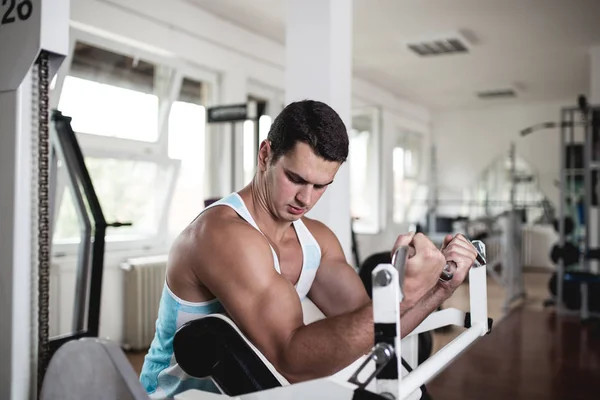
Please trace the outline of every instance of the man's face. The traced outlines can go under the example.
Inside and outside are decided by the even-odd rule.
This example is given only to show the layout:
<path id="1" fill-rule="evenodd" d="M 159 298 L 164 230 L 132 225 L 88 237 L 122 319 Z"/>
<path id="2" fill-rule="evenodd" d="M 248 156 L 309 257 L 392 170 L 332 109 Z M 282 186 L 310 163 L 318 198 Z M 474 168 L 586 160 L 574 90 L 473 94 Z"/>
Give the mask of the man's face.
<path id="1" fill-rule="evenodd" d="M 282 156 L 273 164 L 267 163 L 267 176 L 270 201 L 276 215 L 283 220 L 292 221 L 299 219 L 313 207 L 323 194 L 327 188 L 332 182 L 341 164 L 337 162 L 328 161 L 316 155 L 308 144 L 299 141 L 292 151 Z"/>

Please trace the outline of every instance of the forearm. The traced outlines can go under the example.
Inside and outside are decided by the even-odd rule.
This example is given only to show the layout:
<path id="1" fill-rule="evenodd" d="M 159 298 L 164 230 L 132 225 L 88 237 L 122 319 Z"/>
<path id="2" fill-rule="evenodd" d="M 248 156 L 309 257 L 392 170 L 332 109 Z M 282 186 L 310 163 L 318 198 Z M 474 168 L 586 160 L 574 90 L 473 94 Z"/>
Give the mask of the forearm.
<path id="1" fill-rule="evenodd" d="M 400 304 L 401 312 L 401 337 L 404 338 L 406 336 L 422 323 L 425 319 L 441 305 L 448 298 L 446 291 L 438 286 L 437 286 L 424 296 L 410 309 L 403 311 L 402 308 L 402 303 Z"/>
<path id="2" fill-rule="evenodd" d="M 352 312 L 321 320 L 297 329 L 289 339 L 284 356 L 278 370 L 291 382 L 303 381 L 331 375 L 346 367 L 363 355 L 368 353 L 373 345 L 374 336 L 372 302 Z"/>

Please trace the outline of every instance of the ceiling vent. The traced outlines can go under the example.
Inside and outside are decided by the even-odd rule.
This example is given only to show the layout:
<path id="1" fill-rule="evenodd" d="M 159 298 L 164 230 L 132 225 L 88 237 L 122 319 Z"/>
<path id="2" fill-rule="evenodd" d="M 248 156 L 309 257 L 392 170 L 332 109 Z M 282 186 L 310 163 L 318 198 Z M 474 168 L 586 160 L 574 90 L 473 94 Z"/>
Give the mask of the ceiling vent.
<path id="1" fill-rule="evenodd" d="M 482 91 L 477 93 L 477 97 L 484 100 L 493 99 L 513 98 L 516 97 L 516 93 L 514 89 L 499 89 L 497 90 L 492 90 Z"/>
<path id="2" fill-rule="evenodd" d="M 469 47 L 465 38 L 461 35 L 457 33 L 451 33 L 453 34 L 442 35 L 430 38 L 419 40 L 415 40 L 407 43 L 407 47 L 416 54 L 422 57 L 438 56 L 465 53 L 469 53 Z"/>

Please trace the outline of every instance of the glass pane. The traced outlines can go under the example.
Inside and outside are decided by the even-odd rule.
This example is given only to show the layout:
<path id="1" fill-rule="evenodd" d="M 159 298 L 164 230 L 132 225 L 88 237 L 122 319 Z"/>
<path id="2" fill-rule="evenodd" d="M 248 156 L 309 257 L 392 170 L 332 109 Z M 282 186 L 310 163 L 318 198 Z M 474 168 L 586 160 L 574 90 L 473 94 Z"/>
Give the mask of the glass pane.
<path id="1" fill-rule="evenodd" d="M 183 82 L 178 100 L 172 104 L 169 120 L 168 131 L 169 157 L 181 161 L 174 192 L 169 209 L 169 235 L 177 235 L 190 223 L 203 208 L 204 196 L 204 175 L 206 110 L 203 105 L 202 88 L 202 83 L 185 78 Z"/>
<path id="2" fill-rule="evenodd" d="M 243 126 L 243 174 L 244 178 L 243 185 L 247 185 L 252 179 L 255 172 L 257 150 L 255 140 L 256 136 L 255 129 L 255 123 L 250 120 L 245 120 Z"/>
<path id="3" fill-rule="evenodd" d="M 404 149 L 400 147 L 393 148 L 393 218 L 395 223 L 400 223 L 404 222 L 406 211 L 405 205 L 403 201 L 404 181 L 404 169 L 405 165 L 404 156 Z"/>
<path id="4" fill-rule="evenodd" d="M 252 179 L 256 170 L 257 157 L 258 149 L 256 145 L 256 139 L 255 122 L 251 120 L 246 120 L 243 125 L 243 155 L 244 185 L 248 184 Z M 272 123 L 272 119 L 269 115 L 264 115 L 259 118 L 258 125 L 258 145 L 267 138 Z"/>
<path id="5" fill-rule="evenodd" d="M 269 115 L 264 115 L 260 117 L 259 122 L 259 144 L 267 138 L 272 122 L 272 118 Z"/>
<path id="6" fill-rule="evenodd" d="M 75 132 L 138 140 L 149 142 L 156 141 L 158 137 L 158 116 L 159 100 L 155 88 L 155 67 L 150 63 L 80 43 L 75 48 L 71 70 L 65 80 L 58 108 L 66 115 L 72 117 L 72 127 Z"/>
<path id="7" fill-rule="evenodd" d="M 56 212 L 57 217 L 53 234 L 53 240 L 60 243 L 69 242 L 79 242 L 81 233 L 80 220 L 76 210 L 71 192 L 68 187 L 64 191 L 62 197 L 61 204 L 57 207 Z"/>
<path id="8" fill-rule="evenodd" d="M 367 182 L 367 176 L 369 168 L 368 161 L 368 154 L 370 133 L 366 131 L 351 130 L 350 134 L 349 159 L 350 174 L 351 178 L 350 182 L 351 196 L 351 214 L 353 218 L 365 218 L 369 217 L 371 213 L 371 209 L 368 197 L 369 190 Z"/>
<path id="9" fill-rule="evenodd" d="M 86 157 L 86 164 L 107 222 L 132 222 L 132 227 L 107 228 L 106 241 L 124 240 L 152 236 L 156 234 L 164 195 L 161 191 L 165 189 L 161 182 L 158 165 L 152 162 L 106 158 L 96 158 Z"/>
<path id="10" fill-rule="evenodd" d="M 73 325 L 74 307 L 76 295 L 77 271 L 77 261 L 71 262 L 53 262 L 50 269 L 49 318 L 49 338 L 74 333 Z M 55 222 L 53 234 L 53 245 L 66 242 L 77 245 L 81 244 L 82 227 L 83 223 L 77 212 L 73 199 L 73 195 L 69 186 L 63 186 L 62 193 L 57 193 L 55 198 L 61 202 L 55 206 Z M 63 168 L 59 167 L 58 174 Z"/>

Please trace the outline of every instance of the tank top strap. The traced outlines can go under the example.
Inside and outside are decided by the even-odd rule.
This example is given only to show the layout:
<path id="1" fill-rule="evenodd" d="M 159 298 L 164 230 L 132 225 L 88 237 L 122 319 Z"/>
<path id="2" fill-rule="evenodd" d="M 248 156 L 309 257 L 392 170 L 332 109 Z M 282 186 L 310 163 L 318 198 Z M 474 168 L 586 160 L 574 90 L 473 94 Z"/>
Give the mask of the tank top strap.
<path id="1" fill-rule="evenodd" d="M 321 262 L 321 249 L 319 244 L 302 220 L 296 220 L 293 224 L 301 246 L 303 255 L 303 262 L 302 271 L 298 282 L 296 285 L 296 289 L 302 301 L 309 292 Z"/>
<path id="2" fill-rule="evenodd" d="M 262 232 L 253 218 L 240 195 L 236 191 L 227 196 L 213 203 L 204 209 L 206 210 L 216 206 L 227 206 L 233 209 L 242 218 L 256 229 L 262 234 Z M 271 250 L 274 261 L 274 267 L 278 273 L 281 273 L 280 265 L 278 259 L 277 254 L 269 242 L 269 246 Z"/>

